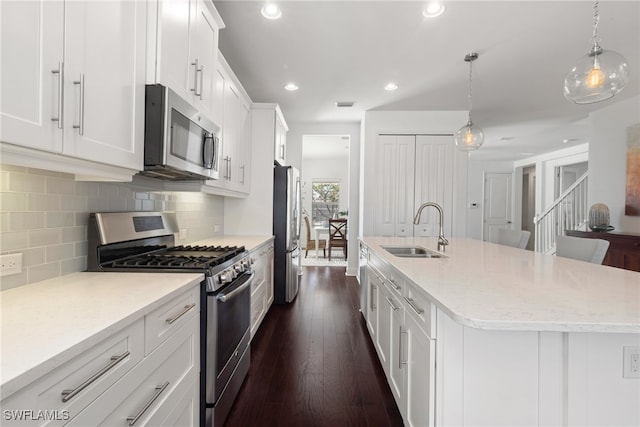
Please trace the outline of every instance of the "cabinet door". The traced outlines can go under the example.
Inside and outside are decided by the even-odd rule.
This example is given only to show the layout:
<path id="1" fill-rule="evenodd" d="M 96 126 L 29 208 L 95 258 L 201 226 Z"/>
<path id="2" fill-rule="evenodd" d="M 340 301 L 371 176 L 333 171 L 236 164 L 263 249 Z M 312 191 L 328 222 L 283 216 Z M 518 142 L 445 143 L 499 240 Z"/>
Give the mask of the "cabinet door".
<path id="1" fill-rule="evenodd" d="M 380 361 L 387 376 L 389 378 L 390 368 L 391 336 L 392 323 L 391 323 L 393 307 L 396 307 L 392 301 L 392 297 L 385 284 L 379 281 L 379 294 L 378 321 L 376 339 L 375 341 Z"/>
<path id="2" fill-rule="evenodd" d="M 224 96 L 224 104 L 223 135 L 222 144 L 223 148 L 222 179 L 225 187 L 232 189 L 236 189 L 236 184 L 238 180 L 238 170 L 237 166 L 238 160 L 239 128 L 240 116 L 240 96 L 235 86 L 227 79 Z"/>
<path id="3" fill-rule="evenodd" d="M 145 66 L 146 2 L 134 2 L 124 0 L 90 2 L 70 1 L 65 3 L 65 113 L 63 153 L 75 157 L 141 170 L 143 166 L 144 98 Z"/>
<path id="4" fill-rule="evenodd" d="M 378 197 L 376 205 L 376 221 L 377 235 L 386 236 L 409 236 L 413 235 L 414 174 L 415 135 L 379 135 L 377 148 L 378 176 Z"/>
<path id="5" fill-rule="evenodd" d="M 198 64 L 192 77 L 196 80 L 190 86 L 194 88 L 194 105 L 201 111 L 215 121 L 214 115 L 217 109 L 215 103 L 217 102 L 216 93 L 217 66 L 218 28 L 211 13 L 204 0 L 195 0 L 195 13 L 193 30 L 191 36 L 193 53 L 191 57 L 191 62 Z"/>
<path id="6" fill-rule="evenodd" d="M 274 156 L 277 163 L 281 165 L 286 165 L 286 130 L 283 124 L 276 113 L 275 133 Z"/>
<path id="7" fill-rule="evenodd" d="M 239 136 L 236 167 L 238 167 L 236 174 L 238 178 L 237 186 L 239 191 L 247 194 L 250 192 L 251 176 L 251 126 L 250 107 L 248 103 L 241 100 L 239 107 Z"/>
<path id="8" fill-rule="evenodd" d="M 435 341 L 430 339 L 418 326 L 411 316 L 405 316 L 405 333 L 402 344 L 406 365 L 406 380 L 405 409 L 401 409 L 406 426 L 429 427 L 434 425 L 435 356 Z"/>
<path id="9" fill-rule="evenodd" d="M 265 284 L 267 303 L 267 311 L 273 302 L 274 298 L 274 289 L 273 285 L 274 281 L 274 250 L 273 245 L 270 245 L 267 254 L 265 278 Z"/>
<path id="10" fill-rule="evenodd" d="M 43 0 L 39 1 L 0 1 L 0 88 L 0 141 L 55 152 L 62 152 L 62 121 L 52 121 L 58 119 L 62 113 L 62 107 L 59 102 L 62 89 L 60 67 L 64 67 L 63 40 L 64 2 L 55 0 Z"/>
<path id="11" fill-rule="evenodd" d="M 195 17 L 195 2 L 191 0 L 177 0 L 167 1 L 159 1 L 158 22 L 158 42 L 156 82 L 166 85 L 188 101 L 192 99 L 194 89 L 196 66 L 191 62 L 190 39 L 190 33 Z"/>
<path id="12" fill-rule="evenodd" d="M 369 267 L 367 269 L 368 293 L 368 300 L 366 320 L 368 329 L 373 342 L 376 343 L 376 338 L 378 326 L 378 317 L 379 295 L 379 287 L 380 283 L 375 272 Z"/>
<path id="13" fill-rule="evenodd" d="M 445 216 L 443 225 L 445 236 L 450 236 L 452 232 L 453 208 L 453 180 L 455 175 L 453 159 L 454 150 L 453 137 L 447 136 L 418 135 L 416 139 L 415 172 L 415 199 L 413 208 L 415 212 L 422 203 L 429 201 L 438 203 L 443 209 Z M 435 209 L 427 208 L 422 213 L 420 223 L 414 227 L 414 235 L 423 237 L 432 236 L 437 236 L 439 232 L 439 218 Z"/>

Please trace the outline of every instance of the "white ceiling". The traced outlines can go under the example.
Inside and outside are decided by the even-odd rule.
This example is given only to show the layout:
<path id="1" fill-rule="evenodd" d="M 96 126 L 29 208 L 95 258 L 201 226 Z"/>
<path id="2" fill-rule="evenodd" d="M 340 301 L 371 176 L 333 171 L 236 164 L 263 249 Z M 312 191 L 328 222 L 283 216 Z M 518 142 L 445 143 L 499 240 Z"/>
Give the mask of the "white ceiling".
<path id="1" fill-rule="evenodd" d="M 617 51 L 627 58 L 631 73 L 630 83 L 623 92 L 610 100 L 590 105 L 576 105 L 563 98 L 562 87 L 565 73 L 573 63 L 590 49 L 593 17 L 592 1 L 448 1 L 445 13 L 440 18 L 428 19 L 421 16 L 425 1 L 277 1 L 282 10 L 282 19 L 270 21 L 261 16 L 262 1 L 228 0 L 214 2 L 226 25 L 220 35 L 220 49 L 254 102 L 275 102 L 279 104 L 288 123 L 305 123 L 359 121 L 366 110 L 467 110 L 468 64 L 463 60 L 466 53 L 478 52 L 479 58 L 473 65 L 473 120 L 485 131 L 485 145 L 473 156 L 494 160 L 518 159 L 588 141 L 587 117 L 590 112 L 638 94 L 640 90 L 640 1 L 600 0 L 600 32 L 603 48 Z M 354 108 L 336 109 L 335 101 L 355 101 Z M 293 80 L 300 88 L 297 92 L 286 92 L 282 86 Z M 382 89 L 390 81 L 396 81 L 400 88 L 393 93 Z"/>

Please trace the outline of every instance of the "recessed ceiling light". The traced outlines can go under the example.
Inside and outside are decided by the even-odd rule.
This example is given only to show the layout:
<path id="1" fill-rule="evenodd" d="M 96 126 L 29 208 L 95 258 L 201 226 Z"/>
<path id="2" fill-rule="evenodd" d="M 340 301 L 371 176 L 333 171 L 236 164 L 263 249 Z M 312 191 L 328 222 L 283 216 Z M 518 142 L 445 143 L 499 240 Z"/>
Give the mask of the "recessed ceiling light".
<path id="1" fill-rule="evenodd" d="M 516 138 L 512 136 L 507 136 L 505 137 L 501 137 L 500 140 L 503 141 L 508 141 L 513 140 Z"/>
<path id="2" fill-rule="evenodd" d="M 518 154 L 525 156 L 530 156 L 535 154 L 531 152 L 522 152 Z"/>
<path id="3" fill-rule="evenodd" d="M 577 138 L 566 138 L 561 141 L 565 144 L 571 142 L 577 142 L 581 140 Z"/>
<path id="4" fill-rule="evenodd" d="M 261 11 L 262 15 L 266 18 L 272 20 L 279 19 L 282 15 L 282 13 L 280 9 L 276 4 L 272 3 L 266 3 L 263 7 Z"/>
<path id="5" fill-rule="evenodd" d="M 340 101 L 336 102 L 336 107 L 341 108 L 349 108 L 354 106 L 354 102 L 352 101 Z"/>
<path id="6" fill-rule="evenodd" d="M 423 12 L 423 16 L 427 18 L 432 18 L 437 17 L 443 14 L 446 8 L 445 7 L 442 3 L 438 2 L 428 2 Z"/>
<path id="7" fill-rule="evenodd" d="M 387 91 L 393 91 L 398 89 L 398 85 L 396 83 L 392 82 L 391 82 L 386 85 L 385 85 L 384 89 Z"/>
<path id="8" fill-rule="evenodd" d="M 284 86 L 284 89 L 288 91 L 297 91 L 299 88 L 295 83 L 291 82 Z"/>

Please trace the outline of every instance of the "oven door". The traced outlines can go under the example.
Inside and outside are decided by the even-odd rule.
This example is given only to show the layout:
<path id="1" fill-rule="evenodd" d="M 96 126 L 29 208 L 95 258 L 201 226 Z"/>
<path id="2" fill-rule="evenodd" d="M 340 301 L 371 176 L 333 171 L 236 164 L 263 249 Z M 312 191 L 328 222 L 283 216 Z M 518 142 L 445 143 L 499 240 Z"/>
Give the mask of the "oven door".
<path id="1" fill-rule="evenodd" d="M 240 275 L 231 283 L 216 293 L 207 293 L 207 323 L 205 375 L 206 379 L 206 405 L 214 404 L 218 401 L 234 370 L 250 341 L 250 295 L 254 272 L 245 272 Z"/>

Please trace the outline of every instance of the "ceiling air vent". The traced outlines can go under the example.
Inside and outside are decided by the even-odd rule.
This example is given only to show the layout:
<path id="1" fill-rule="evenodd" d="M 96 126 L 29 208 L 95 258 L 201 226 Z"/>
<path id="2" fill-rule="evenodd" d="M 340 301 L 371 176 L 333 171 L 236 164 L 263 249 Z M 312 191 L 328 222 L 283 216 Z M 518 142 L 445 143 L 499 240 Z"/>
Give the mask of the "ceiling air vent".
<path id="1" fill-rule="evenodd" d="M 353 107 L 354 103 L 353 101 L 340 101 L 336 102 L 336 107 L 341 108 L 346 108 Z"/>

